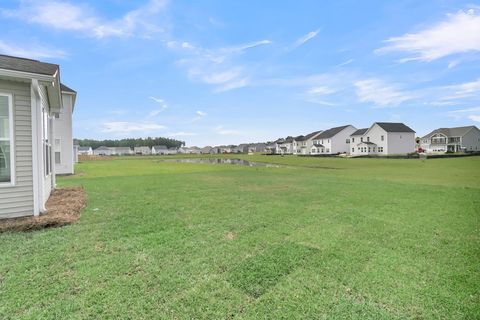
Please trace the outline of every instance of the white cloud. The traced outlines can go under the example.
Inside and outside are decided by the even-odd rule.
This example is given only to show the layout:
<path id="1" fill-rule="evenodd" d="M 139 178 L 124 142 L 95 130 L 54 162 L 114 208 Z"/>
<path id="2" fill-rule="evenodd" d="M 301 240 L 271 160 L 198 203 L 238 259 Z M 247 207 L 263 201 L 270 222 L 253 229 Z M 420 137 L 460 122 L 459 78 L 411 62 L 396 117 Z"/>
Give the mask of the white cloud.
<path id="1" fill-rule="evenodd" d="M 187 136 L 196 136 L 197 134 L 198 133 L 188 132 L 179 131 L 181 132 L 177 132 L 166 134 L 170 137 L 174 137 Z"/>
<path id="2" fill-rule="evenodd" d="M 480 122 L 480 114 L 478 115 L 470 115 L 468 118 L 473 121 L 478 122 Z"/>
<path id="3" fill-rule="evenodd" d="M 307 93 L 314 95 L 327 95 L 335 92 L 335 90 L 329 87 L 325 86 L 317 86 L 319 87 L 314 87 L 308 90 Z"/>
<path id="4" fill-rule="evenodd" d="M 215 126 L 214 130 L 217 134 L 224 135 L 241 135 L 241 132 L 237 130 L 227 129 L 225 129 L 225 127 L 221 125 L 216 127 Z"/>
<path id="5" fill-rule="evenodd" d="M 337 67 L 339 67 L 347 65 L 352 63 L 353 61 L 354 63 L 354 59 L 349 59 L 337 65 Z"/>
<path id="6" fill-rule="evenodd" d="M 378 79 L 372 79 L 368 79 L 357 81 L 354 84 L 356 88 L 356 93 L 358 97 L 361 102 L 373 102 L 376 106 L 381 107 L 392 107 L 397 106 L 406 101 L 412 99 L 411 95 L 405 92 L 399 90 L 393 86 L 389 85 Z"/>
<path id="7" fill-rule="evenodd" d="M 316 37 L 320 30 L 321 29 L 316 29 L 318 30 L 312 31 L 301 37 L 294 43 L 293 48 L 297 48 L 303 45 L 312 39 Z"/>
<path id="8" fill-rule="evenodd" d="M 5 9 L 1 10 L 2 15 L 9 17 L 17 18 L 28 22 L 59 30 L 79 32 L 87 36 L 99 38 L 126 36 L 131 36 L 136 35 L 139 31 L 144 37 L 154 33 L 162 30 L 154 24 L 149 22 L 151 17 L 161 11 L 167 4 L 167 0 L 151 0 L 145 5 L 129 12 L 119 19 L 107 20 L 98 16 L 90 6 L 70 2 L 54 0 L 38 1 L 27 0 L 22 1 L 18 9 L 10 10 Z"/>
<path id="9" fill-rule="evenodd" d="M 132 122 L 121 121 L 117 122 L 107 122 L 103 123 L 102 132 L 109 133 L 122 133 L 143 132 L 149 132 L 162 130 L 166 128 L 165 126 L 161 125 L 151 122 Z"/>
<path id="10" fill-rule="evenodd" d="M 181 67 L 186 68 L 188 77 L 193 81 L 196 81 L 215 86 L 214 92 L 223 92 L 247 86 L 249 83 L 249 73 L 246 67 L 240 66 L 233 62 L 235 57 L 244 53 L 248 50 L 260 46 L 271 44 L 271 40 L 260 40 L 254 42 L 232 46 L 223 47 L 215 49 L 205 49 L 199 46 L 195 46 L 191 45 L 185 46 L 176 41 L 170 41 L 166 42 L 167 48 L 174 50 L 180 50 L 187 57 L 177 60 L 177 65 Z"/>
<path id="11" fill-rule="evenodd" d="M 45 48 L 45 47 L 38 45 L 31 45 L 27 47 L 20 46 L 6 43 L 6 42 L 0 40 L 0 53 L 8 55 L 23 57 L 34 59 L 57 58 L 66 58 L 67 54 L 61 50 Z"/>
<path id="12" fill-rule="evenodd" d="M 202 119 L 207 116 L 207 113 L 202 111 L 196 111 L 196 115 L 198 115 L 189 121 L 191 123 L 196 122 Z"/>
<path id="13" fill-rule="evenodd" d="M 167 106 L 164 100 L 162 99 L 151 96 L 150 99 L 156 102 L 160 105 L 158 109 L 154 110 L 149 113 L 148 118 L 152 118 L 158 116 L 159 114 L 167 109 Z"/>
<path id="14" fill-rule="evenodd" d="M 435 100 L 429 104 L 440 106 L 456 104 L 460 103 L 464 103 L 464 101 L 469 99 L 471 100 L 480 99 L 480 78 L 473 81 L 452 85 L 438 87 L 432 89 L 433 93 L 430 94 L 435 96 Z"/>
<path id="15" fill-rule="evenodd" d="M 460 11 L 454 14 L 448 14 L 446 20 L 438 23 L 416 33 L 409 33 L 399 37 L 394 37 L 385 41 L 388 45 L 375 51 L 377 53 L 404 52 L 412 55 L 399 61 L 403 62 L 417 60 L 429 62 L 450 55 L 462 53 L 480 51 L 480 17 L 472 8 L 466 12 Z"/>

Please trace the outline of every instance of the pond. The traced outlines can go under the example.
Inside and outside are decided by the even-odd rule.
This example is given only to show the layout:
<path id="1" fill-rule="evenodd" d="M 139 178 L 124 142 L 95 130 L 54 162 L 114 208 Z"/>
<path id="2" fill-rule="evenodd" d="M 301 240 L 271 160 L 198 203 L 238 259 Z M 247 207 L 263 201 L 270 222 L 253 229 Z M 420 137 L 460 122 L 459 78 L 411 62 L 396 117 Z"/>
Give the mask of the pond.
<path id="1" fill-rule="evenodd" d="M 272 164 L 268 163 L 256 162 L 235 158 L 182 158 L 180 159 L 172 159 L 158 160 L 158 162 L 165 162 L 186 163 L 190 163 L 213 164 L 226 164 L 246 166 L 253 167 L 279 167 L 279 165 Z"/>

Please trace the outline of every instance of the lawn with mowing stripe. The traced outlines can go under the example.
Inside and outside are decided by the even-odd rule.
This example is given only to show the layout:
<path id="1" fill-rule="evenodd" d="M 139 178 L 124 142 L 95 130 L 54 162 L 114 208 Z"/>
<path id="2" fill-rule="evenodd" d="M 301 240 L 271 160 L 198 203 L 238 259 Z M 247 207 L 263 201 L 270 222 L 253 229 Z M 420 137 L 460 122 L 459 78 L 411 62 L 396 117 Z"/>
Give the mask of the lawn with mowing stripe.
<path id="1" fill-rule="evenodd" d="M 245 155 L 243 159 L 281 164 L 279 168 L 161 162 L 162 157 L 120 158 L 103 161 L 87 161 L 76 165 L 77 175 L 59 179 L 59 186 L 83 185 L 88 193 L 88 205 L 78 223 L 65 227 L 25 233 L 0 233 L 0 319 L 80 319 L 95 318 L 136 319 L 140 318 L 209 319 L 293 319 L 297 318 L 340 319 L 479 319 L 480 312 L 480 157 L 422 160 L 311 158 Z"/>

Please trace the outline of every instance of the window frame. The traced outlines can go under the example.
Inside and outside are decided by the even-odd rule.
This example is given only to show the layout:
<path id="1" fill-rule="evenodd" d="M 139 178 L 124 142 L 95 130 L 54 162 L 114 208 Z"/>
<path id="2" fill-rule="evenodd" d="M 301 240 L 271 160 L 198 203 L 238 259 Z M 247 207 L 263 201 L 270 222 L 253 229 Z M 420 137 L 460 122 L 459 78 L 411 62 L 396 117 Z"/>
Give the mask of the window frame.
<path id="1" fill-rule="evenodd" d="M 1 140 L 11 142 L 9 143 L 10 153 L 10 182 L 0 182 L 0 188 L 12 187 L 16 186 L 16 170 L 15 161 L 16 157 L 15 150 L 15 134 L 14 125 L 13 102 L 13 94 L 11 93 L 0 91 L 0 96 L 7 97 L 8 101 L 8 115 L 9 131 L 9 135 L 8 140 Z"/>

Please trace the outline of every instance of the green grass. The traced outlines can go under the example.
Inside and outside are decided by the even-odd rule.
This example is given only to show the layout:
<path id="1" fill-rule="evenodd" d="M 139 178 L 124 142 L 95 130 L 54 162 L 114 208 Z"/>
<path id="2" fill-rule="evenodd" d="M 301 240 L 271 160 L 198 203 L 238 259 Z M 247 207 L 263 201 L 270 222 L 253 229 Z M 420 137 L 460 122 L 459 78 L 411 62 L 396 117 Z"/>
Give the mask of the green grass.
<path id="1" fill-rule="evenodd" d="M 338 319 L 479 319 L 480 312 L 480 157 L 426 160 L 303 158 L 254 155 L 242 158 L 281 164 L 280 168 L 248 167 L 225 165 L 159 163 L 157 158 L 128 158 L 80 163 L 76 169 L 78 175 L 59 179 L 60 185 L 84 185 L 88 195 L 88 205 L 78 223 L 66 227 L 33 232 L 0 234 L 0 319 L 112 318 L 239 319 L 293 319 L 297 318 Z"/>

